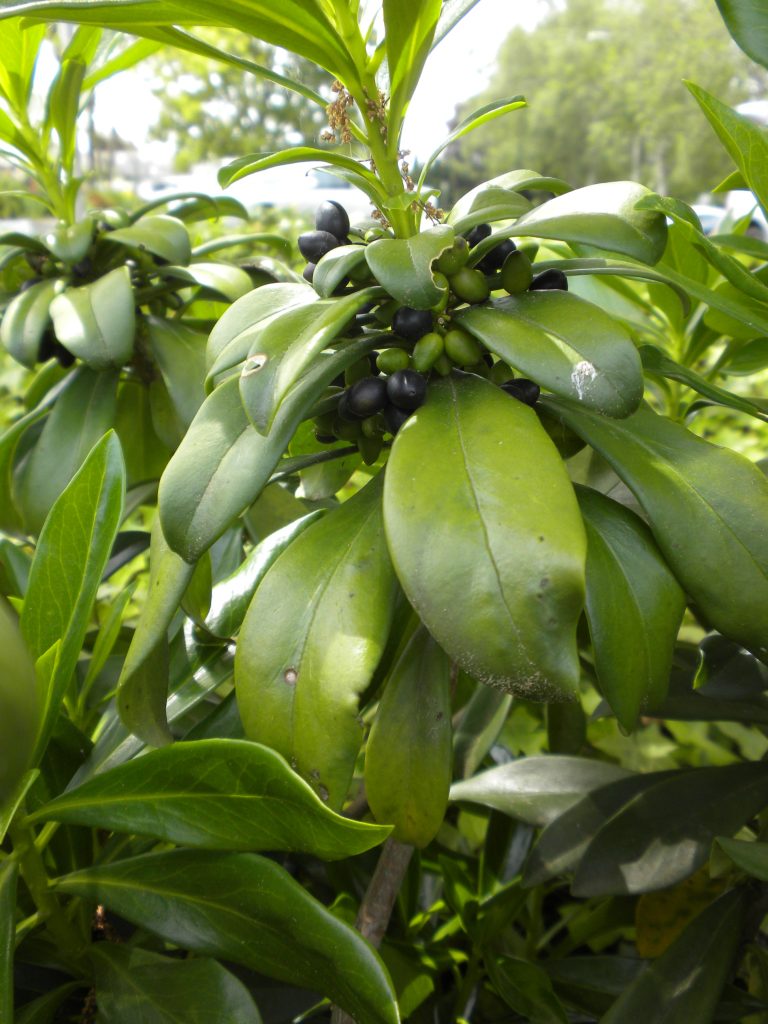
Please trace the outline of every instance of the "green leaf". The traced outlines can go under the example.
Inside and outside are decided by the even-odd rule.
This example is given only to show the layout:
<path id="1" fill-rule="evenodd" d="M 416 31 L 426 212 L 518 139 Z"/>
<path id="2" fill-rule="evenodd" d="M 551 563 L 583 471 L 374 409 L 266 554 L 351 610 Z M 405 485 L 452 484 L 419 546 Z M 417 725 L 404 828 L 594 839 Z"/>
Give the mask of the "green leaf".
<path id="1" fill-rule="evenodd" d="M 297 163 L 314 162 L 321 162 L 343 170 L 351 176 L 357 186 L 376 203 L 386 203 L 386 194 L 375 175 L 364 166 L 361 162 L 331 150 L 313 148 L 304 146 L 292 148 L 269 154 L 252 154 L 241 157 L 224 166 L 218 173 L 219 183 L 223 188 L 242 178 L 269 168 Z"/>
<path id="2" fill-rule="evenodd" d="M 123 265 L 90 284 L 77 288 L 70 288 L 55 297 L 50 305 L 50 313 L 57 338 L 67 349 L 80 358 L 93 370 L 98 370 L 121 366 L 130 360 L 133 353 L 135 328 L 135 304 L 129 269 Z"/>
<path id="3" fill-rule="evenodd" d="M 495 988 L 506 1004 L 518 1013 L 523 1015 L 529 1024 L 567 1024 L 568 1018 L 553 989 L 550 979 L 541 967 L 527 961 L 509 956 L 505 956 L 499 960 L 489 958 L 488 963 L 489 974 Z"/>
<path id="4" fill-rule="evenodd" d="M 420 193 L 432 166 L 442 151 L 455 141 L 498 117 L 526 106 L 525 97 L 518 95 L 493 101 L 475 110 L 460 122 L 428 157 L 420 174 L 417 188 Z"/>
<path id="5" fill-rule="evenodd" d="M 449 795 L 452 801 L 475 803 L 487 806 L 537 827 L 546 826 L 573 807 L 591 791 L 628 776 L 628 772 L 616 765 L 591 759 L 559 755 L 546 755 L 522 758 L 488 770 L 475 776 L 453 784 Z"/>
<path id="6" fill-rule="evenodd" d="M 646 344 L 639 347 L 639 351 L 643 366 L 647 372 L 659 375 L 668 379 L 677 381 L 694 390 L 715 404 L 735 409 L 763 420 L 768 420 L 768 413 L 757 404 L 740 395 L 732 393 L 711 383 L 696 372 L 675 362 L 660 349 L 653 345 Z"/>
<path id="7" fill-rule="evenodd" d="M 90 956 L 94 963 L 96 988 L 100 1020 L 105 1024 L 125 1024 L 130 1019 L 140 1019 L 143 1024 L 208 1024 L 213 1020 L 236 1021 L 240 1024 L 261 1024 L 261 1018 L 246 987 L 215 960 L 207 958 L 179 960 L 135 948 L 102 942 L 91 946 Z"/>
<path id="8" fill-rule="evenodd" d="M 232 377 L 218 387 L 203 405 L 161 479 L 159 491 L 160 516 L 169 545 L 193 563 L 236 518 L 252 505 L 269 479 L 300 422 L 336 375 L 375 347 L 378 339 L 374 334 L 350 343 L 333 355 L 323 356 L 294 387 L 279 409 L 270 433 L 266 436 L 259 434 L 247 418 L 240 398 L 238 378 Z"/>
<path id="9" fill-rule="evenodd" d="M 714 841 L 727 855 L 737 867 L 753 877 L 763 881 L 768 881 L 768 843 L 741 840 L 724 837 L 719 837 Z"/>
<path id="10" fill-rule="evenodd" d="M 721 372 L 730 376 L 750 376 L 763 370 L 768 366 L 768 337 L 763 338 L 756 338 L 744 344 L 730 345 L 726 350 L 727 360 L 721 368 Z"/>
<path id="11" fill-rule="evenodd" d="M 250 232 L 238 234 L 218 236 L 193 247 L 192 256 L 196 258 L 229 248 L 245 245 L 261 244 L 277 251 L 282 258 L 290 259 L 294 252 L 294 248 L 290 241 L 282 235 L 270 232 Z M 211 205 L 211 217 L 214 210 L 221 209 L 221 216 L 236 216 L 228 204 L 242 205 L 231 197 L 221 197 L 207 197 Z M 174 207 L 174 215 L 182 219 L 184 207 Z M 244 219 L 248 219 L 248 214 L 244 213 Z M 196 201 L 202 203 L 202 199 Z"/>
<path id="12" fill-rule="evenodd" d="M 232 960 L 268 976 L 319 992 L 353 1015 L 360 1024 L 395 1024 L 399 1021 L 395 993 L 379 957 L 355 931 L 332 915 L 279 865 L 255 854 L 180 850 L 142 856 L 77 872 L 59 880 L 56 887 L 60 892 L 78 895 L 106 906 L 118 914 L 176 944 L 197 953 Z"/>
<path id="13" fill-rule="evenodd" d="M 737 453 L 708 443 L 677 424 L 655 413 L 645 404 L 625 421 L 608 420 L 564 399 L 546 399 L 544 403 L 605 458 L 636 496 L 646 515 L 664 557 L 681 585 L 714 628 L 761 656 L 768 655 L 768 538 L 762 524 L 768 515 L 768 480 L 752 463 Z"/>
<path id="14" fill-rule="evenodd" d="M 34 662 L 20 632 L 16 616 L 4 599 L 0 597 L 0 748 L 2 755 L 0 762 L 0 813 L 12 799 L 30 763 L 36 734 L 40 723 L 40 700 Z"/>
<path id="15" fill-rule="evenodd" d="M 38 362 L 40 347 L 43 337 L 51 322 L 50 309 L 51 301 L 61 289 L 61 282 L 57 280 L 47 280 L 34 284 L 24 291 L 17 294 L 7 305 L 0 321 L 0 341 L 15 360 L 30 369 Z"/>
<path id="16" fill-rule="evenodd" d="M 16 887 L 18 872 L 18 865 L 16 861 L 7 857 L 0 865 L 0 1024 L 13 1024 L 14 1019 L 13 1006 L 14 999 L 13 968 L 15 911 L 16 903 Z"/>
<path id="17" fill-rule="evenodd" d="M 685 596 L 660 553 L 647 526 L 630 510 L 598 492 L 585 487 L 577 487 L 577 496 L 586 527 L 588 544 L 586 613 L 594 651 L 596 674 L 600 688 L 625 731 L 634 728 L 642 709 L 658 707 L 666 695 L 676 639 L 686 605 Z"/>
<path id="18" fill-rule="evenodd" d="M 321 298 L 330 298 L 338 286 L 346 279 L 350 272 L 363 265 L 366 261 L 366 247 L 361 245 L 341 245 L 324 255 L 317 265 L 313 274 L 312 283 L 314 289 Z"/>
<path id="19" fill-rule="evenodd" d="M 166 717 L 166 701 L 168 686 L 169 664 L 167 632 L 195 569 L 169 548 L 163 535 L 159 514 L 153 522 L 150 550 L 150 576 L 147 597 L 120 675 L 117 701 L 121 719 L 128 728 L 147 743 L 160 747 L 172 739 Z"/>
<path id="20" fill-rule="evenodd" d="M 212 381 L 216 375 L 230 369 L 245 360 L 255 337 L 271 318 L 281 315 L 292 308 L 317 301 L 318 295 L 313 288 L 304 283 L 278 283 L 265 285 L 248 293 L 226 310 L 212 330 L 208 340 L 206 357 L 208 369 L 208 381 Z"/>
<path id="21" fill-rule="evenodd" d="M 637 409 L 643 394 L 642 368 L 637 351 L 626 328 L 616 319 L 589 302 L 567 292 L 555 291 L 536 291 L 494 300 L 490 305 L 459 311 L 456 322 L 476 336 L 491 351 L 549 390 L 611 417 L 626 417 Z"/>
<path id="22" fill-rule="evenodd" d="M 114 428 L 120 440 L 126 465 L 126 484 L 128 488 L 153 480 L 158 480 L 171 454 L 169 448 L 162 443 L 155 432 L 152 416 L 150 391 L 136 376 L 125 380 L 119 387 Z"/>
<path id="23" fill-rule="evenodd" d="M 269 320 L 253 335 L 248 355 L 240 375 L 240 397 L 248 417 L 259 432 L 266 435 L 271 429 L 278 410 L 289 391 L 310 364 L 348 325 L 358 311 L 372 299 L 382 294 L 378 288 L 367 288 L 342 298 L 322 299 L 287 311 Z"/>
<path id="24" fill-rule="evenodd" d="M 191 257 L 191 246 L 187 229 L 181 221 L 171 215 L 154 215 L 141 218 L 128 227 L 114 230 L 109 233 L 109 241 L 130 248 L 149 252 L 171 264 L 187 265 Z"/>
<path id="25" fill-rule="evenodd" d="M 504 725 L 512 702 L 512 696 L 480 684 L 476 684 L 475 690 L 463 709 L 454 730 L 454 756 L 455 774 L 461 779 L 466 779 L 473 775 L 495 743 Z"/>
<path id="26" fill-rule="evenodd" d="M 6 98 L 11 108 L 17 112 L 26 111 L 31 95 L 34 72 L 38 54 L 46 29 L 44 25 L 37 24 L 31 25 L 20 18 L 6 21 L 0 36 L 0 91 Z"/>
<path id="27" fill-rule="evenodd" d="M 76 981 L 64 984 L 25 1004 L 17 1013 L 14 1024 L 53 1024 L 57 1010 L 67 996 L 79 988 L 85 987 L 86 983 L 81 981 Z"/>
<path id="28" fill-rule="evenodd" d="M 207 293 L 213 293 L 213 297 L 232 303 L 253 289 L 253 282 L 246 271 L 230 264 L 211 262 L 196 262 L 187 267 L 167 266 L 159 268 L 158 273 L 161 278 L 180 280 L 201 288 Z"/>
<path id="29" fill-rule="evenodd" d="M 297 536 L 324 514 L 323 510 L 317 510 L 290 523 L 270 534 L 250 552 L 241 565 L 228 577 L 214 586 L 211 596 L 211 605 L 205 624 L 206 628 L 216 636 L 224 638 L 232 637 L 238 632 L 254 593 L 264 576 L 276 559 Z M 265 494 L 273 493 L 271 487 Z"/>
<path id="30" fill-rule="evenodd" d="M 706 767 L 676 772 L 646 787 L 605 822 L 590 841 L 576 871 L 571 891 L 580 897 L 657 891 L 676 884 L 694 873 L 707 859 L 713 839 L 718 835 L 731 835 L 763 808 L 768 799 L 768 765 L 759 763 L 744 763 L 720 767 Z"/>
<path id="31" fill-rule="evenodd" d="M 73 264 L 83 259 L 87 253 L 92 243 L 94 234 L 94 222 L 89 216 L 73 224 L 62 222 L 55 228 L 43 236 L 43 241 L 52 254 L 58 259 L 67 264 Z"/>
<path id="32" fill-rule="evenodd" d="M 14 483 L 14 499 L 27 530 L 34 533 L 40 530 L 53 504 L 72 479 L 95 444 L 114 423 L 116 405 L 117 371 L 98 372 L 82 367 L 74 371 L 67 386 L 59 396 L 35 446 L 17 471 Z"/>
<path id="33" fill-rule="evenodd" d="M 37 735 L 35 754 L 40 757 L 58 716 L 60 702 L 76 665 L 88 625 L 98 586 L 121 519 L 125 487 L 125 473 L 119 442 L 111 430 L 94 447 L 72 480 L 52 507 L 39 538 L 20 622 L 22 634 L 33 657 L 39 660 L 60 644 L 46 689 L 42 694 L 41 723 Z"/>
<path id="34" fill-rule="evenodd" d="M 204 387 L 206 338 L 205 334 L 191 328 L 182 322 L 150 316 L 145 320 L 150 351 L 168 389 L 175 410 L 183 427 L 188 428 L 205 399 Z"/>
<path id="35" fill-rule="evenodd" d="M 759 202 L 764 212 L 768 209 L 768 138 L 764 129 L 745 116 L 738 113 L 705 90 L 691 82 L 684 82 L 713 128 Z"/>
<path id="36" fill-rule="evenodd" d="M 451 778 L 452 760 L 450 659 L 421 625 L 411 637 L 387 679 L 366 747 L 364 779 L 367 801 L 377 821 L 394 824 L 393 839 L 422 849 L 437 835 L 445 815 Z"/>
<path id="37" fill-rule="evenodd" d="M 389 107 L 389 129 L 395 137 L 399 137 L 399 128 L 419 79 L 430 49 L 441 11 L 442 0 L 383 0 L 384 36 L 388 62 L 390 102 Z"/>
<path id="38" fill-rule="evenodd" d="M 599 1024 L 625 1024 L 629 1021 L 652 1021 L 656 1024 L 675 1024 L 683 1020 L 706 1024 L 716 1019 L 715 1011 L 723 989 L 731 973 L 739 945 L 746 909 L 746 893 L 742 890 L 732 890 L 715 901 L 694 919 L 664 953 L 645 968 L 625 990 L 601 1020 Z"/>
<path id="39" fill-rule="evenodd" d="M 743 51 L 754 60 L 766 67 L 768 63 L 768 19 L 762 0 L 716 0 L 720 12 L 731 35 Z"/>
<path id="40" fill-rule="evenodd" d="M 201 194 L 188 193 L 178 195 L 170 211 L 171 215 L 186 223 L 194 223 L 204 219 L 217 220 L 223 217 L 234 217 L 248 221 L 249 215 L 244 205 L 233 197 L 220 195 L 212 196 Z M 209 240 L 192 248 L 192 257 L 215 251 L 241 243 L 230 239 L 242 239 L 247 243 L 275 239 L 276 246 L 284 250 L 290 248 L 289 243 L 280 236 L 256 232 L 239 236 L 226 236 Z"/>
<path id="41" fill-rule="evenodd" d="M 591 245 L 612 252 L 617 252 L 648 264 L 655 264 L 663 255 L 668 231 L 662 214 L 635 208 L 640 199 L 652 194 L 644 186 L 628 181 L 618 181 L 587 186 L 553 198 L 520 217 L 511 233 L 515 237 L 531 237 L 551 238 Z"/>
<path id="42" fill-rule="evenodd" d="M 432 46 L 433 50 L 456 26 L 460 21 L 476 4 L 479 0 L 444 0 Z"/>
<path id="43" fill-rule="evenodd" d="M 557 193 L 566 192 L 571 188 L 567 183 L 559 179 L 543 177 L 530 170 L 516 170 L 496 177 L 477 186 L 459 198 L 448 215 L 447 222 L 453 226 L 457 234 L 465 232 L 478 223 L 514 219 L 531 210 L 531 204 L 520 192 L 527 189 L 539 190 L 543 189 Z"/>
<path id="44" fill-rule="evenodd" d="M 81 91 L 86 71 L 86 62 L 79 58 L 64 58 L 48 93 L 46 115 L 46 123 L 51 125 L 55 130 L 59 139 L 60 160 L 64 168 L 71 168 L 75 154 L 77 123 Z"/>
<path id="45" fill-rule="evenodd" d="M 580 514 L 563 463 L 532 410 L 509 397 L 482 378 L 454 375 L 431 386 L 426 403 L 412 416 L 395 438 L 386 473 L 384 511 L 388 543 L 404 591 L 428 629 L 454 660 L 473 677 L 531 699 L 575 699 L 579 673 L 574 630 L 583 605 L 586 543 Z"/>
<path id="46" fill-rule="evenodd" d="M 333 808 L 340 807 L 346 795 L 363 736 L 356 701 L 368 685 L 385 647 L 392 617 L 396 584 L 383 534 L 380 478 L 375 479 L 350 499 L 307 528 L 274 562 L 256 591 L 243 624 L 236 652 L 235 677 L 240 711 L 246 735 L 281 752 Z M 272 638 L 268 645 L 262 641 L 266 634 Z"/>
<path id="47" fill-rule="evenodd" d="M 383 842 L 391 829 L 347 819 L 330 811 L 276 751 L 245 740 L 208 739 L 173 744 L 103 773 L 36 810 L 30 821 L 53 820 L 151 836 L 182 845 L 208 849 L 248 851 L 293 851 L 331 860 L 357 855 Z"/>
<path id="48" fill-rule="evenodd" d="M 445 296 L 445 288 L 441 289 L 435 282 L 431 267 L 432 263 L 444 252 L 451 248 L 455 237 L 454 229 L 447 225 L 438 225 L 409 238 L 403 239 L 382 238 L 368 244 L 365 248 L 365 258 L 376 279 L 382 287 L 402 304 L 418 309 L 428 309 L 436 305 Z"/>

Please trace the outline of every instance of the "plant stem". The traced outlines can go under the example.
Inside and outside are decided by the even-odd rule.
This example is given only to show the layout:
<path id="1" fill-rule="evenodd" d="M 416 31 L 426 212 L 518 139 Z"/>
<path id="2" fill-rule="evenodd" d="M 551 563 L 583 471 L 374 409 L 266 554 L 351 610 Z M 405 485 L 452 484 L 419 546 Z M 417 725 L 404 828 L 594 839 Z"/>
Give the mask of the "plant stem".
<path id="1" fill-rule="evenodd" d="M 47 925 L 58 947 L 59 953 L 63 961 L 71 963 L 81 960 L 83 943 L 81 937 L 67 919 L 57 897 L 50 888 L 49 878 L 40 852 L 35 843 L 35 836 L 31 827 L 22 821 L 23 810 L 10 825 L 8 832 L 14 846 L 14 855 L 18 860 L 21 874 L 32 897 L 41 921 Z"/>
<path id="2" fill-rule="evenodd" d="M 357 916 L 356 926 L 362 935 L 375 948 L 379 947 L 384 937 L 397 896 L 414 850 L 412 846 L 400 843 L 390 838 L 385 842 L 376 868 L 366 891 Z M 338 1007 L 334 1007 L 330 1024 L 354 1024 L 354 1019 Z"/>

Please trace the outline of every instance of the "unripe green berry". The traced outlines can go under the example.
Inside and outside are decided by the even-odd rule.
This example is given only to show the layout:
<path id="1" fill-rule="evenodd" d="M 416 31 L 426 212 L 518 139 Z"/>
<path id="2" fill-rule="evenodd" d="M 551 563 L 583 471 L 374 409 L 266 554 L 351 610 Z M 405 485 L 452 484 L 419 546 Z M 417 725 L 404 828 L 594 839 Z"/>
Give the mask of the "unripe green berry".
<path id="1" fill-rule="evenodd" d="M 450 285 L 457 297 L 466 302 L 475 304 L 485 301 L 490 293 L 490 288 L 482 272 L 465 267 L 450 277 Z"/>
<path id="2" fill-rule="evenodd" d="M 498 360 L 490 370 L 489 379 L 495 384 L 500 385 L 513 378 L 514 374 L 510 366 L 504 360 Z"/>
<path id="3" fill-rule="evenodd" d="M 447 332 L 444 338 L 445 353 L 454 364 L 462 367 L 471 366 L 479 362 L 482 357 L 482 349 L 476 339 L 467 332 L 460 328 L 453 328 Z"/>
<path id="4" fill-rule="evenodd" d="M 518 250 L 509 254 L 505 260 L 501 272 L 501 284 L 509 294 L 518 294 L 524 292 L 530 285 L 533 279 L 533 271 L 531 262 L 523 251 Z"/>
<path id="5" fill-rule="evenodd" d="M 459 236 L 454 242 L 453 246 L 439 257 L 435 265 L 436 270 L 449 277 L 457 272 L 466 264 L 469 254 L 469 245 L 467 241 L 463 236 Z"/>
<path id="6" fill-rule="evenodd" d="M 387 374 L 391 374 L 410 367 L 410 357 L 408 352 L 401 348 L 389 348 L 380 352 L 376 361 L 377 368 L 382 372 Z"/>
<path id="7" fill-rule="evenodd" d="M 433 370 L 441 376 L 446 376 L 450 374 L 453 367 L 451 361 L 445 353 L 442 353 L 433 365 Z"/>
<path id="8" fill-rule="evenodd" d="M 337 438 L 352 441 L 357 441 L 361 433 L 361 428 L 360 421 L 356 422 L 350 422 L 345 420 L 338 416 L 334 421 L 333 432 Z"/>
<path id="9" fill-rule="evenodd" d="M 442 336 L 434 331 L 423 336 L 415 345 L 412 357 L 413 366 L 415 370 L 424 373 L 431 369 L 444 350 L 444 344 Z"/>

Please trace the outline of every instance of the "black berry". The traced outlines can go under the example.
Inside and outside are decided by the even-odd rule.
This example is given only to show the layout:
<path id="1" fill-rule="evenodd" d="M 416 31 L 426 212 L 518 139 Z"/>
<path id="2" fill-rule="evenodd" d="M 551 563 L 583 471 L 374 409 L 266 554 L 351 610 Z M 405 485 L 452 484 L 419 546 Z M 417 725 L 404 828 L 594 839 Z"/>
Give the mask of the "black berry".
<path id="1" fill-rule="evenodd" d="M 432 331 L 433 327 L 432 313 L 428 310 L 418 310 L 402 305 L 395 313 L 392 322 L 392 328 L 399 337 L 409 341 L 417 341 L 424 335 Z"/>
<path id="2" fill-rule="evenodd" d="M 298 247 L 303 257 L 311 263 L 317 263 L 326 254 L 341 244 L 336 236 L 326 231 L 304 232 L 298 239 Z"/>
<path id="3" fill-rule="evenodd" d="M 490 274 L 500 269 L 508 255 L 516 250 L 516 244 L 510 239 L 506 239 L 489 251 L 477 265 L 477 269 L 481 270 L 484 274 Z"/>
<path id="4" fill-rule="evenodd" d="M 393 435 L 397 433 L 400 428 L 409 417 L 411 413 L 394 405 L 388 405 L 384 411 L 384 418 L 387 428 Z"/>
<path id="5" fill-rule="evenodd" d="M 567 276 L 560 270 L 554 268 L 545 271 L 534 277 L 532 282 L 529 287 L 529 290 L 568 290 Z"/>
<path id="6" fill-rule="evenodd" d="M 347 410 L 356 416 L 362 418 L 368 418 L 383 410 L 387 404 L 388 389 L 385 380 L 377 376 L 370 376 L 359 380 L 349 388 L 345 405 Z"/>
<path id="7" fill-rule="evenodd" d="M 316 212 L 316 227 L 318 231 L 330 233 L 338 239 L 345 239 L 350 229 L 350 221 L 346 210 L 337 202 L 330 199 L 321 203 Z"/>
<path id="8" fill-rule="evenodd" d="M 477 225 L 465 236 L 470 247 L 474 247 L 485 238 L 489 237 L 492 231 L 491 226 L 488 224 L 482 223 Z"/>
<path id="9" fill-rule="evenodd" d="M 409 411 L 413 411 L 422 404 L 426 396 L 426 379 L 415 370 L 405 369 L 396 372 L 387 378 L 386 384 L 388 397 L 391 403 L 399 409 Z"/>
<path id="10" fill-rule="evenodd" d="M 309 262 L 305 267 L 302 273 L 303 278 L 308 282 L 312 284 L 315 269 L 317 264 Z"/>
<path id="11" fill-rule="evenodd" d="M 332 444 L 336 442 L 337 438 L 332 434 L 327 434 L 319 431 L 315 431 L 315 437 L 318 443 L 325 444 Z"/>
<path id="12" fill-rule="evenodd" d="M 525 378 L 515 378 L 504 383 L 500 386 L 507 394 L 530 406 L 534 406 L 540 395 L 540 387 L 534 382 Z"/>

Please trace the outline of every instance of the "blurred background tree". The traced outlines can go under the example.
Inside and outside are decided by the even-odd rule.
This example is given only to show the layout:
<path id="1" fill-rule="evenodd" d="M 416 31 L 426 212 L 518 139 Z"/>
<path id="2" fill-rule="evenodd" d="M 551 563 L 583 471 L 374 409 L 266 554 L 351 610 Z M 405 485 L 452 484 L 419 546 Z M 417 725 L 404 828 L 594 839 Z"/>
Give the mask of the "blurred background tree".
<path id="1" fill-rule="evenodd" d="M 158 82 L 155 92 L 161 102 L 161 114 L 150 133 L 152 138 L 174 142 L 176 170 L 185 171 L 197 162 L 254 152 L 271 151 L 303 143 L 317 143 L 319 134 L 327 124 L 324 112 L 303 97 L 265 80 L 191 53 L 164 51 L 162 58 L 156 58 Z M 314 64 L 238 33 L 221 29 L 211 29 L 197 34 L 215 46 L 296 79 L 325 96 L 330 76 Z"/>
<path id="2" fill-rule="evenodd" d="M 603 180 L 634 179 L 665 193 L 692 200 L 726 176 L 733 165 L 681 81 L 691 78 L 731 105 L 756 96 L 768 98 L 768 75 L 734 46 L 713 3 L 700 0 L 580 0 L 552 1 L 549 14 L 531 31 L 515 28 L 502 45 L 487 89 L 458 106 L 455 124 L 477 106 L 504 95 L 525 94 L 530 107 L 514 115 L 514 120 L 499 119 L 483 129 L 483 134 L 448 148 L 431 180 L 444 189 L 443 205 L 477 183 L 512 168 L 527 167 L 568 180 L 575 187 Z"/>

